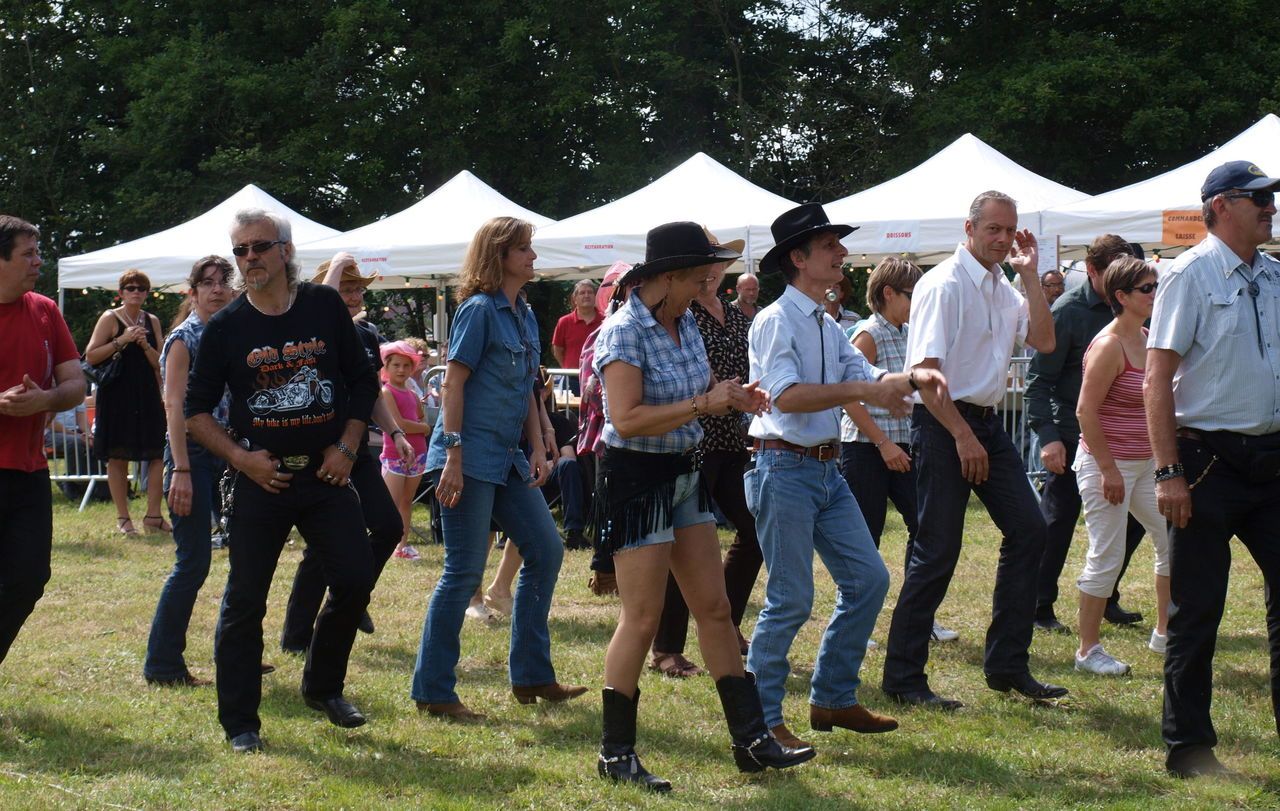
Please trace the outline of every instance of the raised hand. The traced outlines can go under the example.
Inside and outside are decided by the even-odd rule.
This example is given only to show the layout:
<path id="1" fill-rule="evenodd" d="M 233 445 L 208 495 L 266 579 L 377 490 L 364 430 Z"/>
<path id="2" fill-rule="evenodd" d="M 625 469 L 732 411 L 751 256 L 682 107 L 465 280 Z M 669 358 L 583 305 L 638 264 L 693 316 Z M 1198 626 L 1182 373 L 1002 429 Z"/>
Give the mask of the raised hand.
<path id="1" fill-rule="evenodd" d="M 1014 243 L 1011 247 L 1008 260 L 1013 269 L 1020 274 L 1030 273 L 1038 278 L 1038 243 L 1034 234 L 1028 228 L 1014 233 Z"/>

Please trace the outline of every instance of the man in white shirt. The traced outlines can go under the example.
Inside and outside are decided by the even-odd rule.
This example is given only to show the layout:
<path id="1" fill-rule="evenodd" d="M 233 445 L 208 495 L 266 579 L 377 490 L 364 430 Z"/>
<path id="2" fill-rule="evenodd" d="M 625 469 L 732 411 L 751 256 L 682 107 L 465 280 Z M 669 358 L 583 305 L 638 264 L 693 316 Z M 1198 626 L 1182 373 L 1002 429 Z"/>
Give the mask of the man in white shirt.
<path id="1" fill-rule="evenodd" d="M 772 411 L 753 418 L 749 433 L 753 439 L 754 465 L 744 476 L 747 503 L 754 516 L 767 573 L 765 605 L 756 624 L 747 665 L 755 674 L 766 722 L 777 739 L 786 746 L 808 746 L 785 727 L 781 706 L 789 669 L 787 654 L 798 630 L 810 617 L 813 600 L 813 554 L 817 550 L 837 587 L 840 595 L 820 646 L 811 681 L 810 726 L 823 732 L 839 726 L 862 734 L 895 730 L 897 721 L 870 711 L 856 701 L 859 672 L 869 636 L 888 589 L 888 574 L 861 513 L 838 467 L 841 405 L 862 400 L 904 415 L 907 395 L 918 388 L 927 400 L 945 397 L 945 381 L 937 370 L 890 374 L 869 364 L 822 307 L 826 290 L 841 279 L 845 249 L 839 240 L 854 228 L 830 223 L 820 205 L 811 202 L 783 214 L 772 225 L 775 244 L 761 262 L 761 273 L 782 273 L 788 283 L 783 295 L 754 318 L 749 338 L 750 378 L 771 395 Z"/>
<path id="2" fill-rule="evenodd" d="M 908 370 L 940 369 L 946 376 L 951 396 L 914 407 L 911 439 L 918 473 L 919 530 L 889 632 L 882 690 L 900 703 L 954 710 L 963 705 L 932 693 L 925 672 L 935 612 L 945 596 L 960 553 L 965 512 L 971 492 L 975 491 L 1003 536 L 994 592 L 992 620 L 986 636 L 984 667 L 988 687 L 1005 693 L 1012 689 L 1035 700 L 1066 696 L 1067 689 L 1035 681 L 1027 666 L 1036 600 L 1036 574 L 1048 530 L 1019 456 L 995 410 L 1005 397 L 1010 359 L 1017 344 L 1025 343 L 1041 353 L 1054 350 L 1054 326 L 1037 271 L 1037 244 L 1030 230 L 1017 231 L 1016 202 L 1000 192 L 988 191 L 975 198 L 965 224 L 966 239 L 953 256 L 923 276 L 914 289 L 906 362 Z M 1006 257 L 1023 282 L 1026 297 L 1014 290 L 1000 266 Z"/>

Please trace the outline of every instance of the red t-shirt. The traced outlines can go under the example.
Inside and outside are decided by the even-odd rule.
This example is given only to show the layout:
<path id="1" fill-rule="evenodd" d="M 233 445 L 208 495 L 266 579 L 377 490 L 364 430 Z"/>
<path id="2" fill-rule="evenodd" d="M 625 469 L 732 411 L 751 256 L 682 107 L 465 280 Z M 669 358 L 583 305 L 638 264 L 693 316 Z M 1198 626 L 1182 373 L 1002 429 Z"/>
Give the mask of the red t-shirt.
<path id="1" fill-rule="evenodd" d="M 57 365 L 78 358 L 79 354 L 65 321 L 53 300 L 33 292 L 27 292 L 15 302 L 0 305 L 0 343 L 4 348 L 0 355 L 0 392 L 22 384 L 24 375 L 28 376 L 46 390 L 54 385 L 54 370 Z M 47 468 L 43 440 L 43 430 L 47 414 L 40 413 L 25 417 L 0 416 L 0 469 L 34 472 Z"/>
<path id="2" fill-rule="evenodd" d="M 589 322 L 583 321 L 578 315 L 576 309 L 558 319 L 552 338 L 552 345 L 564 348 L 564 368 L 576 369 L 579 365 L 581 352 L 587 338 L 597 327 L 603 323 L 603 319 L 597 310 L 595 318 Z"/>

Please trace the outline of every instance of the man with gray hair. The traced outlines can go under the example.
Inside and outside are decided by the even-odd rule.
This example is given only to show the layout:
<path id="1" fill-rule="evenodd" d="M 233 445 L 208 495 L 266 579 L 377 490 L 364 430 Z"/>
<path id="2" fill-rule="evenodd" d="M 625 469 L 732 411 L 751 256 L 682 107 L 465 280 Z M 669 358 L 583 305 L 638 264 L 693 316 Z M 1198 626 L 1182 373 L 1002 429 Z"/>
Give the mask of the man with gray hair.
<path id="1" fill-rule="evenodd" d="M 307 705 L 325 713 L 333 724 L 349 728 L 365 724 L 364 716 L 342 696 L 347 663 L 357 627 L 372 590 L 374 565 L 357 495 L 349 483 L 350 472 L 378 392 L 378 382 L 338 291 L 322 285 L 300 284 L 288 220 L 262 210 L 238 211 L 230 235 L 244 294 L 215 315 L 207 325 L 188 387 L 185 409 L 190 436 L 229 463 L 231 469 L 222 484 L 230 541 L 230 570 L 219 619 L 215 645 L 219 719 L 235 752 L 261 750 L 260 726 L 262 622 L 274 570 L 291 529 L 297 527 L 311 551 L 320 558 L 331 594 L 316 622 L 300 686 Z M 211 413 L 229 387 L 231 437 L 213 418 Z"/>
<path id="2" fill-rule="evenodd" d="M 578 369 L 580 364 L 580 357 L 587 337 L 603 323 L 603 317 L 596 309 L 596 286 L 590 279 L 583 279 L 576 283 L 572 292 L 570 302 L 573 309 L 559 319 L 554 330 L 552 340 L 552 350 L 557 363 L 561 368 Z M 578 376 L 569 376 L 569 385 L 575 395 L 580 393 Z"/>
<path id="3" fill-rule="evenodd" d="M 1046 536 L 1046 525 L 1018 453 L 995 410 L 1005 396 L 1010 359 L 1017 343 L 1045 353 L 1055 348 L 1054 326 L 1037 271 L 1037 242 L 1029 230 L 1019 231 L 1016 203 L 1006 194 L 989 190 L 975 198 L 964 226 L 966 239 L 951 257 L 924 275 L 914 288 L 905 364 L 907 369 L 940 369 L 948 381 L 951 399 L 938 398 L 913 407 L 912 444 L 918 479 L 918 532 L 890 627 L 883 679 L 883 692 L 902 703 L 955 711 L 962 703 L 932 693 L 925 672 L 935 612 L 945 596 L 960 555 L 966 507 L 975 491 L 1003 536 L 996 575 L 992 617 L 986 637 L 984 665 L 987 686 L 1000 692 L 1016 691 L 1035 700 L 1065 696 L 1067 689 L 1038 682 L 1029 671 L 1029 654 L 1036 597 L 1036 574 Z M 1006 279 L 1002 264 L 1007 260 L 1023 282 L 1025 298 Z"/>

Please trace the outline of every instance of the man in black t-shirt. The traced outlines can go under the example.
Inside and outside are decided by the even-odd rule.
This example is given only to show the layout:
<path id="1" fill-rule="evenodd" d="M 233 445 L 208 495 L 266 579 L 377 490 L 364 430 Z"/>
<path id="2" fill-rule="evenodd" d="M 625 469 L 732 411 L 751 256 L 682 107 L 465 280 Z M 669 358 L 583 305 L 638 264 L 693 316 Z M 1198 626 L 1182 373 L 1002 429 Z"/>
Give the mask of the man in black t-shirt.
<path id="1" fill-rule="evenodd" d="M 237 214 L 230 234 L 239 272 L 236 282 L 246 293 L 209 320 L 188 386 L 185 410 L 190 436 L 228 462 L 232 469 L 225 492 L 229 510 L 230 568 L 215 640 L 219 718 L 235 752 L 260 750 L 262 623 L 272 577 L 290 530 L 296 526 L 321 563 L 331 596 L 317 618 L 300 689 L 308 706 L 324 712 L 335 726 L 354 727 L 366 723 L 363 715 L 342 696 L 348 656 L 374 581 L 374 565 L 356 491 L 349 486 L 351 470 L 378 391 L 377 382 L 345 306 L 332 288 L 299 283 L 290 226 L 283 217 L 261 210 L 242 210 Z M 225 386 L 231 391 L 230 425 L 234 440 L 211 417 Z"/>

